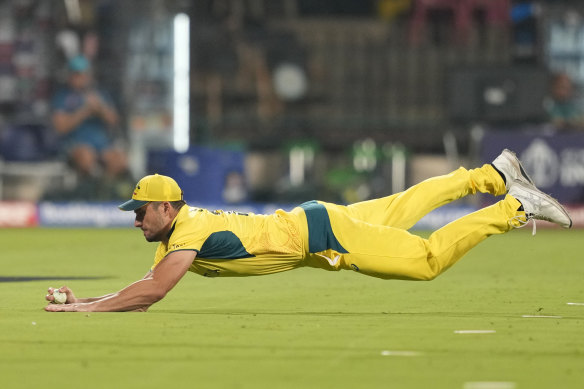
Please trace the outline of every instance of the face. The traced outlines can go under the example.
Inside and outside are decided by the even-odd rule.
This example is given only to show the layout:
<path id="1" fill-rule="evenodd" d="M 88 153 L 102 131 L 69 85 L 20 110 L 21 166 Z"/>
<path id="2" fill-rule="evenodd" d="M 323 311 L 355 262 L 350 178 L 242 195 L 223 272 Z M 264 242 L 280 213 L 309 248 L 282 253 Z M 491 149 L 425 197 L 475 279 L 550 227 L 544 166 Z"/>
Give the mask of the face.
<path id="1" fill-rule="evenodd" d="M 552 92 L 554 96 L 557 100 L 563 101 L 567 101 L 571 99 L 573 94 L 573 86 L 572 82 L 568 76 L 564 75 L 559 75 L 554 81 L 552 88 Z"/>
<path id="2" fill-rule="evenodd" d="M 86 89 L 90 84 L 91 83 L 91 79 L 89 73 L 85 72 L 74 72 L 69 75 L 70 84 L 73 89 L 80 90 Z"/>
<path id="3" fill-rule="evenodd" d="M 175 215 L 172 211 L 172 208 L 169 203 L 159 203 L 158 206 L 154 203 L 149 203 L 133 212 L 135 212 L 135 221 L 134 225 L 142 230 L 145 238 L 148 242 L 152 242 L 165 240 Z"/>

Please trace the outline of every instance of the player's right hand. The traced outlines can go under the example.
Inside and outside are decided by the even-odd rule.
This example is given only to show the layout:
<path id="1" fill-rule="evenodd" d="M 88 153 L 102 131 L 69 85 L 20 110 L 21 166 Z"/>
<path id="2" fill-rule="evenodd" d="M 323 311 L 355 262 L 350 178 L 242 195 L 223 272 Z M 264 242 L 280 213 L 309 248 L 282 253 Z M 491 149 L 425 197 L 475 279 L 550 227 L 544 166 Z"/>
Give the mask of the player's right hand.
<path id="1" fill-rule="evenodd" d="M 45 297 L 46 301 L 52 302 L 54 301 L 54 297 L 53 295 L 54 291 L 58 291 L 62 293 L 66 293 L 67 297 L 66 304 L 69 304 L 77 302 L 77 300 L 74 295 L 72 290 L 66 286 L 63 286 L 59 288 L 48 287 L 48 293 Z"/>

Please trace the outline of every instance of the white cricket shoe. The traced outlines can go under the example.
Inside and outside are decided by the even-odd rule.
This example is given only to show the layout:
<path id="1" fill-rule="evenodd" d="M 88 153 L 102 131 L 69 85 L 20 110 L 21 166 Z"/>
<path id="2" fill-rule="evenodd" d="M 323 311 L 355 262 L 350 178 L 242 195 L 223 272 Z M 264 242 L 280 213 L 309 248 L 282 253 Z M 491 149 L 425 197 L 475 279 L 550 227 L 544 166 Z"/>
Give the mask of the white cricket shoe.
<path id="1" fill-rule="evenodd" d="M 520 201 L 526 214 L 527 221 L 533 220 L 533 235 L 536 231 L 535 220 L 545 220 L 556 224 L 564 228 L 571 228 L 572 221 L 569 215 L 562 205 L 553 198 L 538 189 L 532 184 L 523 182 L 522 180 L 515 180 L 510 187 L 509 194 L 519 201 Z"/>
<path id="2" fill-rule="evenodd" d="M 505 176 L 506 188 L 508 192 L 516 181 L 517 181 L 533 185 L 533 181 L 528 175 L 521 164 L 515 153 L 505 148 L 501 153 L 491 164 Z"/>

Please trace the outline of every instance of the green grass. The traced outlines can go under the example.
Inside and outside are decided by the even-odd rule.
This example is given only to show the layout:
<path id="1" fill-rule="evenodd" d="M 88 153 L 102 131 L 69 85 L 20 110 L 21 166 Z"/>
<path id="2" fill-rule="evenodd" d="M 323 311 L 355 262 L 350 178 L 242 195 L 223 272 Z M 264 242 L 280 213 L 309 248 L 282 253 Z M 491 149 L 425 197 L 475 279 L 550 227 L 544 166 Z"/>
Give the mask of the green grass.
<path id="1" fill-rule="evenodd" d="M 584 259 L 581 254 L 583 231 L 540 230 L 534 238 L 525 229 L 488 239 L 447 272 L 431 282 L 382 281 L 350 272 L 331 273 L 314 269 L 303 269 L 264 277 L 209 279 L 189 273 L 165 299 L 152 307 L 148 313 L 47 313 L 42 310 L 47 287 L 67 284 L 80 296 L 99 295 L 114 291 L 145 275 L 151 264 L 156 245 L 145 243 L 139 231 L 128 229 L 99 230 L 19 229 L 0 231 L 1 265 L 0 276 L 83 276 L 108 277 L 100 280 L 73 280 L 0 283 L 0 388 L 21 388 L 337 388 L 464 388 L 465 382 L 513 382 L 516 388 L 584 388 L 584 306 L 569 306 L 566 302 L 584 302 Z M 382 351 L 414 351 L 419 356 L 386 356 Z M 490 334 L 455 334 L 454 330 L 496 330 Z M 521 315 L 551 315 L 563 318 L 525 318 Z"/>

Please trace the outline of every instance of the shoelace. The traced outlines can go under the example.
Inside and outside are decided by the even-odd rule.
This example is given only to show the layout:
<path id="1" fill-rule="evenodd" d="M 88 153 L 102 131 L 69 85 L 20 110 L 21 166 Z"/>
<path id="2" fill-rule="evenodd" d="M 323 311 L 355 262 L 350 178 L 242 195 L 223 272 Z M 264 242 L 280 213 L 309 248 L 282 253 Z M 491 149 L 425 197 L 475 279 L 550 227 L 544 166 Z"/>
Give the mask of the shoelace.
<path id="1" fill-rule="evenodd" d="M 522 228 L 526 226 L 529 222 L 531 219 L 532 223 L 532 236 L 536 236 L 536 222 L 534 218 L 533 219 L 532 214 L 527 214 L 527 212 L 525 216 L 527 220 L 523 220 L 522 216 L 518 215 L 508 220 L 508 223 L 511 227 L 516 228 Z M 515 226 L 512 222 L 517 221 L 519 224 L 519 226 Z"/>

